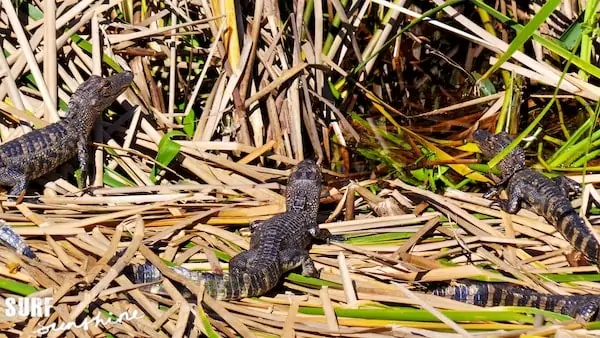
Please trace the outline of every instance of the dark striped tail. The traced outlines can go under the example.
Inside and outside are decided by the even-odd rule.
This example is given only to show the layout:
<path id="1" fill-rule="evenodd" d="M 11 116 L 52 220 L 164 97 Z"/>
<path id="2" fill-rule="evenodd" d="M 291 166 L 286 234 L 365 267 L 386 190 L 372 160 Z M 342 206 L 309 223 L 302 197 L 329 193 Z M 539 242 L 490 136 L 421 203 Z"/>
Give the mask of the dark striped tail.
<path id="1" fill-rule="evenodd" d="M 219 300 L 232 300 L 262 295 L 275 285 L 266 275 L 251 275 L 246 273 L 226 274 L 222 275 L 211 273 L 207 273 L 189 270 L 181 267 L 171 267 L 172 270 L 185 278 L 197 283 L 204 283 L 205 291 L 212 297 Z M 153 265 L 148 263 L 132 267 L 132 281 L 135 283 L 150 283 L 158 281 L 163 277 L 160 271 Z M 167 294 L 160 285 L 154 285 L 149 287 L 145 287 L 145 290 L 157 294 Z M 186 290 L 183 294 L 188 299 L 194 298 L 190 291 Z"/>
<path id="2" fill-rule="evenodd" d="M 583 321 L 599 320 L 600 296 L 596 295 L 574 295 L 570 296 L 558 295 L 550 295 L 542 294 L 526 288 L 506 283 L 482 283 L 463 281 L 429 289 L 429 293 L 439 296 L 470 304 L 486 307 L 495 306 L 520 306 L 531 307 L 563 314 L 576 318 Z"/>
<path id="3" fill-rule="evenodd" d="M 248 297 L 260 296 L 270 290 L 277 283 L 279 275 L 272 279 L 272 274 L 267 273 L 268 268 L 261 270 L 261 273 L 251 274 L 236 271 L 221 275 L 212 273 L 205 273 L 196 271 L 192 271 L 181 267 L 172 267 L 172 270 L 185 277 L 198 283 L 204 281 L 204 286 L 207 293 L 218 300 L 233 300 Z"/>
<path id="4" fill-rule="evenodd" d="M 573 247 L 584 255 L 588 261 L 594 264 L 600 263 L 600 242 L 596 239 L 596 235 L 592 231 L 584 222 L 582 218 L 572 209 L 557 219 L 557 229 Z"/>
<path id="5" fill-rule="evenodd" d="M 14 232 L 14 230 L 9 226 L 8 226 L 4 220 L 0 220 L 0 244 L 12 249 L 18 253 L 33 259 L 37 258 L 37 257 L 29 245 L 27 245 L 21 236 Z"/>
<path id="6" fill-rule="evenodd" d="M 525 288 L 518 287 L 505 283 L 485 283 L 461 282 L 436 288 L 431 291 L 432 294 L 475 305 L 487 307 L 494 306 L 529 306 L 554 311 L 554 304 L 548 301 L 546 296 Z"/>

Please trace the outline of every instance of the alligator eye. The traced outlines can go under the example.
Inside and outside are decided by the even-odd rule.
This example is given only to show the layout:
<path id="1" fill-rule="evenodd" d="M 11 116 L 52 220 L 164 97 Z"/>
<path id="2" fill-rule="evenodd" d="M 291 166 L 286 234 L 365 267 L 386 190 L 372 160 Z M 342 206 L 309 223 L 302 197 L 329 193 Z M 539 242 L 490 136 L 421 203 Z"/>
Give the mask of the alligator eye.
<path id="1" fill-rule="evenodd" d="M 104 97 L 109 97 L 112 95 L 111 88 L 111 83 L 107 81 L 108 82 L 103 83 L 101 89 L 99 90 L 101 95 Z"/>
<path id="2" fill-rule="evenodd" d="M 103 83 L 102 88 L 103 90 L 107 90 L 110 89 L 111 85 L 111 83 L 107 81 Z"/>

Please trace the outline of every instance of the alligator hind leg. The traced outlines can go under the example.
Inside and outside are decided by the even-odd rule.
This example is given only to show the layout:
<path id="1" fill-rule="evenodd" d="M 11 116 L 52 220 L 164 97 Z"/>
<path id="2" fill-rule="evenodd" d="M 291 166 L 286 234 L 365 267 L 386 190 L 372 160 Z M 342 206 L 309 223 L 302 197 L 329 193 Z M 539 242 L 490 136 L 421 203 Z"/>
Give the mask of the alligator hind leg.
<path id="1" fill-rule="evenodd" d="M 256 252 L 251 250 L 247 250 L 240 253 L 232 258 L 229 263 L 229 269 L 230 273 L 240 273 L 244 272 L 250 268 L 252 263 L 255 261 L 256 256 Z"/>
<path id="2" fill-rule="evenodd" d="M 302 266 L 302 276 L 308 276 L 318 278 L 319 276 L 319 272 L 316 268 L 312 260 L 309 255 L 308 251 L 300 249 L 286 249 L 279 253 L 280 261 L 283 270 L 288 271 L 292 270 L 299 266 Z"/>
<path id="3" fill-rule="evenodd" d="M 88 139 L 87 135 L 83 135 L 85 136 L 80 137 L 77 143 L 77 150 L 78 150 L 77 154 L 79 165 L 80 173 L 80 177 L 78 181 L 79 189 L 83 189 L 87 186 L 88 170 L 89 166 L 88 145 Z M 96 175 L 102 175 L 102 173 L 96 173 Z"/>
<path id="4" fill-rule="evenodd" d="M 28 183 L 27 175 L 18 171 L 5 168 L 0 168 L 0 185 L 12 187 L 8 194 L 14 196 L 18 196 L 25 191 Z"/>
<path id="5" fill-rule="evenodd" d="M 559 176 L 553 179 L 556 184 L 561 190 L 564 193 L 565 197 L 569 197 L 569 193 L 572 192 L 576 194 L 580 194 L 582 190 L 581 189 L 581 185 L 577 182 L 565 176 Z"/>

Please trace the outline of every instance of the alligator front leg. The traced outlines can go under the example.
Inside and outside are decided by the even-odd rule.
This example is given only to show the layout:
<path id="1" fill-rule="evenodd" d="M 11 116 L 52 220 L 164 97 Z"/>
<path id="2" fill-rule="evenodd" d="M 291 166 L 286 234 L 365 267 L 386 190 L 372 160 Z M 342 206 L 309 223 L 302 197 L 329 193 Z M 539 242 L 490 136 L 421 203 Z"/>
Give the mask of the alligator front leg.
<path id="1" fill-rule="evenodd" d="M 483 197 L 487 199 L 492 199 L 496 198 L 502 189 L 505 188 L 512 176 L 505 176 L 507 177 L 502 177 L 499 181 L 491 186 L 488 191 L 483 194 Z"/>
<path id="2" fill-rule="evenodd" d="M 77 144 L 77 148 L 78 152 L 77 153 L 79 164 L 80 174 L 80 178 L 78 181 L 78 185 L 81 190 L 87 186 L 88 166 L 89 166 L 88 141 L 87 135 L 79 137 Z M 101 175 L 103 173 L 96 173 L 97 175 Z"/>
<path id="3" fill-rule="evenodd" d="M 33 259 L 37 258 L 35 254 L 30 247 L 19 234 L 15 233 L 14 230 L 3 221 L 0 224 L 0 244 L 13 249 L 18 253 Z"/>
<path id="4" fill-rule="evenodd" d="M 488 199 L 496 199 L 500 192 L 500 188 L 498 186 L 494 185 L 488 191 L 483 194 L 483 198 Z"/>
<path id="5" fill-rule="evenodd" d="M 334 235 L 327 229 L 321 229 L 316 222 L 309 226 L 308 231 L 312 237 L 318 240 L 325 241 L 328 243 L 331 241 L 335 241 L 342 242 L 346 239 L 341 235 Z"/>
<path id="6" fill-rule="evenodd" d="M 24 175 L 23 174 L 12 188 L 9 193 L 9 195 L 15 196 L 19 197 L 25 193 L 25 190 L 28 184 L 28 180 L 26 176 Z"/>
<path id="7" fill-rule="evenodd" d="M 511 214 L 515 214 L 520 210 L 522 206 L 523 196 L 525 196 L 526 191 L 528 183 L 530 182 L 520 181 L 515 184 L 509 187 L 507 191 L 508 199 L 506 200 L 497 199 L 491 204 L 497 204 L 504 211 Z"/>
<path id="8" fill-rule="evenodd" d="M 28 179 L 26 174 L 18 171 L 5 168 L 0 168 L 0 185 L 12 187 L 8 194 L 14 196 L 18 196 L 25 191 L 28 184 Z"/>

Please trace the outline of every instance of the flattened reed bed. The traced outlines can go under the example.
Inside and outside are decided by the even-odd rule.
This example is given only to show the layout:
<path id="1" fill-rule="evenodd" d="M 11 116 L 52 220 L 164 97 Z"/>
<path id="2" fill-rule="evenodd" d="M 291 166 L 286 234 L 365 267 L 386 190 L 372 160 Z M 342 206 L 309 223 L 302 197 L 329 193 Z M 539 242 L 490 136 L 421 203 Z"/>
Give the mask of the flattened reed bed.
<path id="1" fill-rule="evenodd" d="M 203 315 L 193 303 L 184 307 L 178 290 L 169 286 L 169 295 L 158 296 L 139 291 L 140 285 L 132 285 L 121 272 L 124 265 L 107 265 L 108 258 L 118 251 L 128 249 L 129 255 L 118 264 L 142 263 L 152 251 L 169 260 L 190 268 L 210 271 L 218 267 L 226 272 L 227 264 L 214 258 L 225 259 L 248 247 L 248 223 L 233 227 L 229 225 L 208 225 L 232 210 L 247 220 L 257 216 L 256 208 L 243 202 L 230 201 L 203 205 L 171 202 L 160 205 L 142 202 L 133 206 L 130 202 L 112 203 L 120 210 L 105 212 L 101 208 L 78 210 L 79 218 L 89 224 L 78 228 L 58 226 L 48 227 L 15 227 L 39 253 L 41 262 L 19 257 L 4 248 L 0 260 L 13 270 L 0 268 L 0 281 L 13 280 L 36 286 L 42 294 L 59 295 L 54 306 L 65 310 L 62 316 L 45 319 L 23 319 L 13 322 L 8 332 L 22 333 L 35 326 L 75 318 L 75 304 L 81 312 L 91 300 L 99 301 L 100 307 L 114 312 L 136 309 L 148 315 L 146 327 L 130 322 L 100 328 L 107 331 L 167 335 L 181 332 L 184 318 L 198 318 L 191 331 L 208 332 L 201 318 L 207 318 L 213 328 L 225 334 L 236 332 L 251 335 L 262 333 L 279 334 L 292 331 L 298 336 L 332 335 L 336 332 L 345 336 L 373 333 L 384 336 L 393 335 L 396 327 L 415 328 L 430 333 L 448 326 L 431 323 L 425 313 L 419 315 L 404 309 L 425 302 L 434 308 L 476 312 L 488 320 L 479 324 L 463 322 L 463 317 L 444 310 L 443 317 L 456 323 L 454 328 L 460 332 L 464 330 L 516 330 L 520 332 L 537 332 L 531 317 L 514 317 L 528 324 L 502 324 L 500 310 L 489 312 L 477 307 L 421 293 L 421 283 L 448 281 L 461 278 L 490 278 L 525 285 L 544 292 L 573 293 L 600 293 L 600 284 L 594 281 L 562 284 L 551 281 L 554 274 L 578 276 L 583 272 L 598 272 L 595 267 L 570 267 L 563 250 L 517 232 L 518 238 L 497 237 L 492 235 L 470 237 L 452 221 L 453 216 L 444 222 L 434 206 L 420 216 L 406 215 L 379 217 L 367 214 L 360 216 L 365 221 L 358 230 L 353 228 L 359 221 L 336 222 L 322 225 L 348 237 L 347 243 L 314 244 L 310 254 L 322 270 L 321 281 L 292 274 L 276 289 L 263 297 L 223 303 L 204 299 L 207 313 Z M 428 249 L 430 240 L 443 245 L 451 261 L 460 262 L 458 266 L 448 266 L 439 259 L 439 247 Z M 448 210 L 458 210 L 462 202 L 452 198 L 452 191 L 445 197 L 439 196 Z M 389 234 L 407 233 L 405 237 L 381 239 L 382 232 L 372 236 L 371 229 L 394 229 Z M 472 261 L 481 267 L 466 264 L 466 243 L 477 243 L 478 247 L 470 247 Z M 178 217 L 155 228 L 143 226 L 161 218 L 172 218 L 175 213 Z M 53 228 L 65 230 L 41 241 L 40 233 Z M 0 297 L 21 294 L 25 287 L 18 284 Z M 429 232 L 420 233 L 414 224 L 434 223 Z M 412 196 L 431 197 L 426 191 L 411 187 Z M 518 278 L 507 278 L 487 269 L 488 265 Z M 414 289 L 407 299 L 395 284 Z M 402 251 L 398 260 L 392 255 L 407 243 L 413 243 L 407 251 Z M 489 227 L 505 237 L 502 222 Z M 36 210 L 42 217 L 47 212 L 61 213 L 55 205 L 51 210 Z M 280 210 L 262 208 L 266 217 Z M 480 212 L 490 215 L 492 210 L 482 204 Z M 376 309 L 390 309 L 383 318 Z M 157 310 L 157 303 L 167 305 L 168 310 Z M 19 211 L 8 207 L 10 214 L 18 215 Z M 515 216 L 525 220 L 540 222 L 524 216 Z M 515 251 L 516 256 L 507 256 L 507 250 Z M 555 333 L 561 326 L 546 328 Z M 128 210 L 143 210 L 130 216 Z M 344 188 L 332 190 L 342 195 Z M 551 256 L 555 261 L 544 263 Z M 213 311 L 219 313 L 220 318 L 214 317 Z M 352 243 L 361 237 L 363 242 Z M 301 315 L 308 310 L 312 315 Z M 324 312 L 312 313 L 321 308 Z"/>

